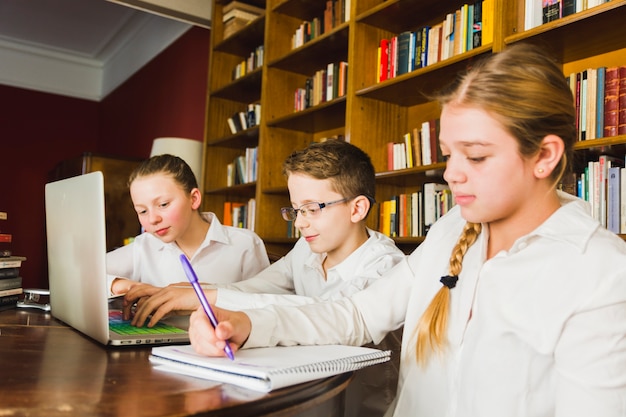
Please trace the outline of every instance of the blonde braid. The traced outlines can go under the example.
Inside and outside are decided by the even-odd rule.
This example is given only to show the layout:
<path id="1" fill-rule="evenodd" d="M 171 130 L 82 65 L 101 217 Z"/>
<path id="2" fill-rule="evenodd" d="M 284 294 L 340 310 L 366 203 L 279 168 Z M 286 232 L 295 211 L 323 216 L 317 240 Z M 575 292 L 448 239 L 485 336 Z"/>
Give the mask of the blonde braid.
<path id="1" fill-rule="evenodd" d="M 419 365 L 425 365 L 430 357 L 431 352 L 442 350 L 446 343 L 446 336 L 450 299 L 450 289 L 454 287 L 462 268 L 462 263 L 464 256 L 468 249 L 476 240 L 481 231 L 481 224 L 467 222 L 459 239 L 453 250 L 449 261 L 450 265 L 449 267 L 450 275 L 442 278 L 441 280 L 443 284 L 419 320 L 415 330 L 417 335 L 416 348 L 416 358 Z"/>

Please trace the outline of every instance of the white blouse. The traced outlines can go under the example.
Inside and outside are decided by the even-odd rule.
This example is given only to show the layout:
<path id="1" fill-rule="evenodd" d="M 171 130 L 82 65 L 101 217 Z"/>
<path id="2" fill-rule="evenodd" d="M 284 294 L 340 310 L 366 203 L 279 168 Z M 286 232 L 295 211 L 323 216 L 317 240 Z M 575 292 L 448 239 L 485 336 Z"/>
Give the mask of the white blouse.
<path id="1" fill-rule="evenodd" d="M 211 224 L 204 241 L 193 256 L 190 261 L 200 281 L 211 283 L 230 283 L 249 278 L 270 265 L 264 244 L 258 235 L 251 230 L 222 225 L 213 213 L 201 213 Z M 162 287 L 179 282 L 188 282 L 178 256 L 183 253 L 175 242 L 165 243 L 149 233 L 142 233 L 131 243 L 107 253 L 107 274 L 109 289 L 114 278 L 121 277 Z"/>
<path id="2" fill-rule="evenodd" d="M 591 416 L 622 417 L 626 415 L 626 243 L 590 217 L 585 202 L 560 192 L 563 206 L 534 231 L 516 241 L 512 248 L 486 261 L 487 226 L 466 254 L 458 283 L 451 291 L 447 349 L 432 358 L 425 368 L 418 366 L 415 357 L 414 329 L 422 313 L 441 286 L 440 277 L 448 274 L 448 259 L 465 223 L 456 207 L 431 228 L 424 243 L 380 280 L 348 299 L 332 303 L 318 303 L 297 308 L 276 306 L 247 311 L 252 321 L 252 332 L 245 346 L 334 343 L 360 345 L 370 340 L 379 341 L 388 332 L 404 324 L 400 376 L 397 398 L 386 415 L 426 417 L 587 417 Z"/>

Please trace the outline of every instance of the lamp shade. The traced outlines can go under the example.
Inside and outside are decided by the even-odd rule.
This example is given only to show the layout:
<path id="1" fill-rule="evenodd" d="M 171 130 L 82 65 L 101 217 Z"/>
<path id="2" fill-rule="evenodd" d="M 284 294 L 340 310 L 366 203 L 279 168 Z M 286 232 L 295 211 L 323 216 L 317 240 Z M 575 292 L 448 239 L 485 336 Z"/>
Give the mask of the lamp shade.
<path id="1" fill-rule="evenodd" d="M 202 190 L 202 184 L 203 180 L 202 171 L 202 158 L 203 142 L 191 139 L 171 137 L 154 138 L 150 155 L 151 157 L 156 155 L 169 154 L 177 156 L 184 160 L 189 165 L 193 172 L 200 188 Z"/>

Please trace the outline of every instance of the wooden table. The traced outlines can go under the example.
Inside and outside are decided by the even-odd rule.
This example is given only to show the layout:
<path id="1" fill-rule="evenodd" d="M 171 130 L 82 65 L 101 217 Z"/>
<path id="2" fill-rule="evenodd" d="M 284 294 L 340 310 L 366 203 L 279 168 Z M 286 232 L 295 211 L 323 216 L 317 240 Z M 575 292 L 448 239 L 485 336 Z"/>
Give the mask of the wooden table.
<path id="1" fill-rule="evenodd" d="M 0 415 L 46 417 L 97 416 L 280 416 L 313 415 L 334 416 L 343 416 L 344 392 L 352 377 L 350 373 L 287 388 L 264 394 L 229 385 L 154 370 L 149 361 L 150 347 L 106 348 L 51 317 L 49 313 L 26 309 L 14 309 L 0 312 Z"/>

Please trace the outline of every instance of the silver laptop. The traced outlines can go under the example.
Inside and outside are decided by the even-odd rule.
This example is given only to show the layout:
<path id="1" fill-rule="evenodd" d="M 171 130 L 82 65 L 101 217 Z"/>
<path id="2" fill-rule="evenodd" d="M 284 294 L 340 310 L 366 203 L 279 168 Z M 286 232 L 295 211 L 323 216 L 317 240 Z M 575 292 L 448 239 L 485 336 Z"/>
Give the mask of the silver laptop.
<path id="1" fill-rule="evenodd" d="M 188 317 L 177 316 L 161 321 L 158 328 L 137 328 L 121 320 L 119 304 L 108 298 L 106 271 L 105 199 L 103 174 L 99 171 L 48 183 L 45 187 L 45 203 L 49 281 L 51 312 L 53 316 L 86 335 L 105 345 L 120 346 L 124 345 L 188 343 Z M 111 331 L 111 324 L 122 330 Z"/>

